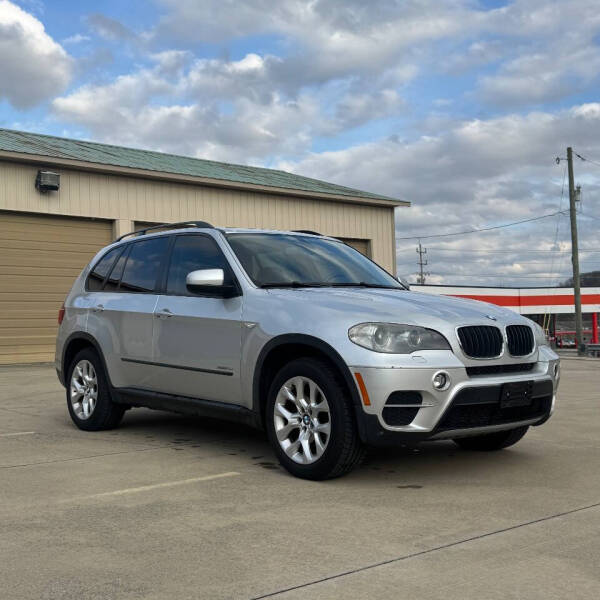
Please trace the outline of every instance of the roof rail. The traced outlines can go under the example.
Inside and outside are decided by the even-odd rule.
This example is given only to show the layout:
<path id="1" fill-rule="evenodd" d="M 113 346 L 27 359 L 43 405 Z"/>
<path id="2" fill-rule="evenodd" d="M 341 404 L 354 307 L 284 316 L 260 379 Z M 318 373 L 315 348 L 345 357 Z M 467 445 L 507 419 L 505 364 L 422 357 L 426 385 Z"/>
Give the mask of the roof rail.
<path id="1" fill-rule="evenodd" d="M 162 229 L 171 229 L 185 227 L 210 228 L 210 229 L 215 228 L 210 223 L 203 221 L 187 221 L 185 222 L 167 223 L 153 226 L 127 233 L 119 237 L 115 242 L 117 242 L 129 236 L 136 236 L 143 235 L 150 231 Z"/>
<path id="2" fill-rule="evenodd" d="M 318 236 L 322 236 L 322 234 L 318 232 L 310 230 L 292 230 L 293 233 L 298 233 L 309 234 Z"/>

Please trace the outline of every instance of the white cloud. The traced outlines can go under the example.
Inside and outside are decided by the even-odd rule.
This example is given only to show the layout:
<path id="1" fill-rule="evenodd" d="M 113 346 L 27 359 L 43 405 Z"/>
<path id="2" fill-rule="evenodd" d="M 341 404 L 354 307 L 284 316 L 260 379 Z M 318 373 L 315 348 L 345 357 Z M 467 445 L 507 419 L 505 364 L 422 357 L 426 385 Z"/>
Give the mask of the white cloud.
<path id="1" fill-rule="evenodd" d="M 55 115 L 62 120 L 84 126 L 92 132 L 95 139 L 211 158 L 244 162 L 259 162 L 274 154 L 290 155 L 305 152 L 311 140 L 311 128 L 318 119 L 318 108 L 308 96 L 288 99 L 274 92 L 259 102 L 242 95 L 233 98 L 231 111 L 223 110 L 222 101 L 230 96 L 216 84 L 209 90 L 198 90 L 198 81 L 194 73 L 187 75 L 175 69 L 177 76 L 172 78 L 165 76 L 165 72 L 173 74 L 165 65 L 177 64 L 176 56 L 156 56 L 157 66 L 152 69 L 143 69 L 131 75 L 121 76 L 108 85 L 87 85 L 64 97 L 55 98 L 52 107 Z M 193 96 L 195 100 L 172 102 L 167 105 L 154 104 L 153 99 L 165 96 L 175 99 Z M 250 71 L 253 59 L 235 64 L 230 68 L 239 72 Z"/>
<path id="2" fill-rule="evenodd" d="M 54 100 L 51 110 L 63 123 L 85 129 L 93 139 L 242 163 L 275 164 L 313 176 L 414 201 L 411 210 L 398 210 L 398 232 L 404 236 L 454 231 L 523 219 L 557 210 L 563 171 L 552 162 L 568 143 L 600 160 L 600 104 L 579 99 L 595 99 L 600 74 L 600 15 L 596 0 L 549 2 L 545 0 L 516 0 L 491 10 L 472 0 L 373 0 L 311 0 L 248 0 L 242 3 L 232 0 L 158 0 L 165 12 L 156 27 L 138 34 L 103 14 L 93 16 L 88 23 L 104 40 L 127 42 L 125 53 L 131 66 L 119 77 L 80 87 Z M 554 249 L 557 218 L 480 235 L 431 240 L 433 281 L 447 281 L 462 275 L 466 282 L 477 283 L 469 276 L 503 273 L 517 281 L 533 272 L 532 284 L 555 269 L 544 254 L 540 261 L 530 246 L 533 232 L 537 249 Z M 223 52 L 208 58 L 194 54 L 199 41 Z M 597 173 L 582 181 L 590 197 L 600 189 Z M 240 48 L 239 40 L 253 48 L 244 56 L 228 57 L 227 47 Z M 399 245 L 408 250 L 406 270 L 414 267 L 413 240 Z M 583 244 L 592 233 L 591 219 L 581 223 Z M 564 245 L 568 229 L 561 223 L 557 242 Z M 330 141 L 341 151 L 315 152 Z M 126 44 L 111 44 L 114 53 Z M 567 27 L 576 15 L 577 27 Z"/>
<path id="3" fill-rule="evenodd" d="M 87 22 L 94 32 L 103 38 L 110 41 L 124 41 L 133 40 L 136 38 L 136 34 L 120 22 L 115 19 L 111 18 L 99 13 L 88 15 Z"/>
<path id="4" fill-rule="evenodd" d="M 554 113 L 533 112 L 523 116 L 514 114 L 483 120 L 455 121 L 443 131 L 410 141 L 384 140 L 361 144 L 341 151 L 316 153 L 296 162 L 288 161 L 280 163 L 280 168 L 412 201 L 412 208 L 397 210 L 397 237 L 450 233 L 521 220 L 557 212 L 561 195 L 563 166 L 556 166 L 552 158 L 565 154 L 565 140 L 577 140 L 578 152 L 600 158 L 600 139 L 596 134 L 600 127 L 600 104 L 591 103 Z M 569 262 L 546 251 L 554 249 L 557 219 L 561 221 L 558 240 L 563 250 L 568 247 L 568 218 L 554 217 L 529 224 L 480 234 L 443 238 L 423 239 L 424 245 L 433 247 L 429 254 L 432 283 L 455 282 L 479 284 L 520 283 L 531 285 L 551 285 L 564 278 L 569 269 Z M 416 263 L 414 249 L 417 239 L 398 241 L 398 268 L 401 275 L 414 274 Z M 577 176 L 588 175 L 584 188 L 590 198 L 600 191 L 600 177 L 584 163 L 576 163 Z M 581 218 L 580 227 L 583 248 L 597 247 L 593 221 Z M 593 264 L 594 256 L 600 264 L 600 254 L 584 253 L 584 268 Z M 567 200 L 563 197 L 563 210 Z"/>
<path id="5" fill-rule="evenodd" d="M 359 0 L 319 0 L 312 2 L 301 0 L 288 0 L 274 3 L 267 0 L 251 0 L 241 3 L 230 0 L 210 0 L 200 3 L 190 0 L 160 0 L 167 12 L 152 34 L 155 40 L 179 41 L 199 39 L 221 43 L 225 40 L 260 34 L 272 34 L 283 37 L 286 42 L 287 56 L 274 66 L 272 78 L 289 89 L 299 89 L 303 85 L 324 83 L 336 79 L 361 75 L 368 78 L 375 72 L 390 71 L 389 76 L 395 72 L 404 79 L 406 66 L 414 70 L 415 49 L 422 53 L 422 45 L 456 35 L 468 29 L 484 13 L 469 9 L 471 3 L 467 1 L 438 2 L 433 0 L 412 0 L 397 4 L 386 0 L 366 3 Z"/>
<path id="6" fill-rule="evenodd" d="M 47 34 L 42 23 L 36 18 L 8 0 L 0 0 L 0 98 L 5 97 L 17 108 L 29 108 L 61 92 L 70 81 L 73 65 L 71 59 L 64 49 Z"/>
<path id="7" fill-rule="evenodd" d="M 91 39 L 89 36 L 77 33 L 62 40 L 62 43 L 66 45 L 72 44 L 73 45 L 82 43 L 90 41 Z"/>

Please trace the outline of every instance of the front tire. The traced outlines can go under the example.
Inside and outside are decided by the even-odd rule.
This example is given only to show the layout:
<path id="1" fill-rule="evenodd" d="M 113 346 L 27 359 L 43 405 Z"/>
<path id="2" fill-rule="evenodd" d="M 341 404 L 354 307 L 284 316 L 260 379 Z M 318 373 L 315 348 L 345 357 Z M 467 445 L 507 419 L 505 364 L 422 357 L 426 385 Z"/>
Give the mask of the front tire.
<path id="1" fill-rule="evenodd" d="M 471 437 L 457 438 L 453 440 L 460 448 L 473 451 L 496 451 L 506 448 L 515 444 L 523 438 L 530 427 L 524 426 L 515 429 Z"/>
<path id="2" fill-rule="evenodd" d="M 66 396 L 69 413 L 74 424 L 80 429 L 88 431 L 95 431 L 111 429 L 119 424 L 125 411 L 125 407 L 114 403 L 111 396 L 107 378 L 101 361 L 96 351 L 91 348 L 86 348 L 77 353 L 70 365 L 67 374 Z"/>
<path id="3" fill-rule="evenodd" d="M 266 409 L 266 426 L 269 440 L 280 462 L 291 474 L 304 479 L 323 480 L 338 477 L 353 469 L 364 457 L 364 450 L 358 435 L 352 404 L 340 375 L 326 362 L 311 358 L 300 358 L 289 363 L 278 372 L 270 387 Z"/>

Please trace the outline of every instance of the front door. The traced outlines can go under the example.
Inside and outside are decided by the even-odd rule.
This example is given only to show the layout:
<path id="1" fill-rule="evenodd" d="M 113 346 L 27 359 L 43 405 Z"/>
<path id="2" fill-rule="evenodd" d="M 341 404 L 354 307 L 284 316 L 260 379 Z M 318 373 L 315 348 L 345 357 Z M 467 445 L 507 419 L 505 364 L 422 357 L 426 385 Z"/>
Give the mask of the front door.
<path id="1" fill-rule="evenodd" d="M 154 375 L 152 388 L 158 391 L 208 400 L 235 403 L 240 402 L 240 364 L 242 296 L 225 299 L 217 296 L 193 294 L 186 288 L 186 275 L 192 271 L 202 269 L 224 269 L 227 279 L 233 277 L 230 267 L 220 248 L 212 237 L 201 234 L 180 234 L 175 237 L 167 273 L 165 294 L 159 296 L 154 315 L 154 361 L 157 365 Z"/>

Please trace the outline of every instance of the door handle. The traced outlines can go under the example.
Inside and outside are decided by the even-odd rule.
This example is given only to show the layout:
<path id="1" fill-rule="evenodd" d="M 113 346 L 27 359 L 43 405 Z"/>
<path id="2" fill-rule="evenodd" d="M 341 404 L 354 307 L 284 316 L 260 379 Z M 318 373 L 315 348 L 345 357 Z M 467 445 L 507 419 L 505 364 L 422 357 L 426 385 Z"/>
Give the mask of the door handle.
<path id="1" fill-rule="evenodd" d="M 155 317 L 160 318 L 165 317 L 163 318 L 167 318 L 173 316 L 173 313 L 167 308 L 163 308 L 160 312 L 156 312 L 154 313 Z"/>
<path id="2" fill-rule="evenodd" d="M 104 306 L 101 304 L 92 307 L 92 311 L 95 312 L 100 312 L 104 311 Z"/>

